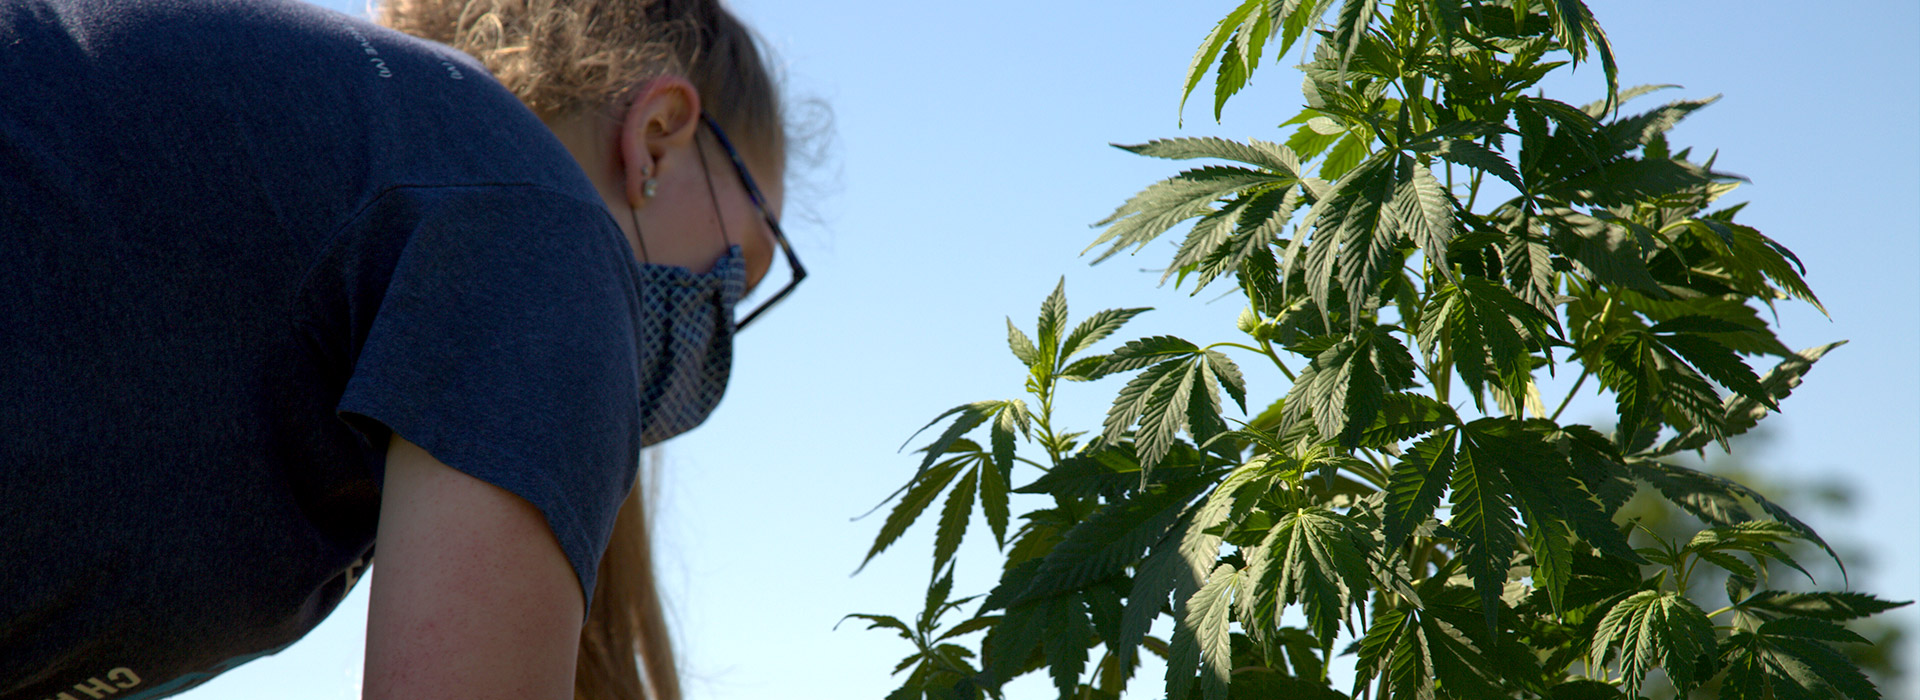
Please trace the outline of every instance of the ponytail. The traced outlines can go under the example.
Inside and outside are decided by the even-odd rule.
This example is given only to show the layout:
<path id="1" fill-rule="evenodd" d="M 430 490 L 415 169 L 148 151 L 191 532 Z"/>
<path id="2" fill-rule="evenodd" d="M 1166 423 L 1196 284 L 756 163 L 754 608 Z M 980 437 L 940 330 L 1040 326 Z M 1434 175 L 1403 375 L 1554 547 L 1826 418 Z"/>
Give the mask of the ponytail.
<path id="1" fill-rule="evenodd" d="M 574 700 L 682 700 L 673 650 L 657 585 L 651 552 L 647 483 L 657 475 L 658 464 L 649 450 L 633 489 L 618 512 L 610 543 L 599 565 L 592 609 L 581 635 L 575 675 Z"/>
<path id="2" fill-rule="evenodd" d="M 377 19 L 382 25 L 455 48 L 475 57 L 534 113 L 547 121 L 595 109 L 617 115 L 627 104 L 636 85 L 667 72 L 685 76 L 700 93 L 705 109 L 757 160 L 785 165 L 787 142 L 781 99 L 752 32 L 716 0 L 382 0 Z M 599 565 L 592 608 L 581 634 L 575 677 L 575 700 L 681 700 L 672 647 L 653 570 L 646 509 L 648 472 L 658 467 L 649 459 L 619 512 L 608 548 Z"/>

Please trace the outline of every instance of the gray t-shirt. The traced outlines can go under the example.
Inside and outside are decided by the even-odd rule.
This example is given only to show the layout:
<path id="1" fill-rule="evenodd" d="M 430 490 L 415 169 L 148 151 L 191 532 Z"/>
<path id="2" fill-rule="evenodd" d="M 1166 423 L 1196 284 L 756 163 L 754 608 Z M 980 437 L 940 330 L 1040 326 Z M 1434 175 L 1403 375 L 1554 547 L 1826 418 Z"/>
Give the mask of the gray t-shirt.
<path id="1" fill-rule="evenodd" d="M 634 483 L 640 440 L 637 377 L 643 376 L 635 257 L 591 184 L 555 137 L 477 63 L 455 51 L 292 0 L 0 0 L 0 700 L 164 698 L 296 641 L 330 613 L 371 561 L 388 431 L 396 431 L 453 467 L 525 498 L 542 512 L 589 598 L 617 510 Z"/>

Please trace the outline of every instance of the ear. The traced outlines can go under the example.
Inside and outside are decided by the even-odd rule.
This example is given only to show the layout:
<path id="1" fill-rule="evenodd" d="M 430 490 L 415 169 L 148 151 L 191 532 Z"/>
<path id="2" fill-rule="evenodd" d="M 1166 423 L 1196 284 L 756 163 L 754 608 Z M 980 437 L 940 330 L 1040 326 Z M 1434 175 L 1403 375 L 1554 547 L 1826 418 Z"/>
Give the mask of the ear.
<path id="1" fill-rule="evenodd" d="M 662 157 L 670 150 L 692 146 L 700 123 L 701 105 L 697 89 L 685 77 L 664 74 L 639 85 L 622 119 L 619 147 L 623 159 L 626 197 L 630 206 L 640 208 L 646 202 L 642 192 L 644 180 L 660 177 Z"/>

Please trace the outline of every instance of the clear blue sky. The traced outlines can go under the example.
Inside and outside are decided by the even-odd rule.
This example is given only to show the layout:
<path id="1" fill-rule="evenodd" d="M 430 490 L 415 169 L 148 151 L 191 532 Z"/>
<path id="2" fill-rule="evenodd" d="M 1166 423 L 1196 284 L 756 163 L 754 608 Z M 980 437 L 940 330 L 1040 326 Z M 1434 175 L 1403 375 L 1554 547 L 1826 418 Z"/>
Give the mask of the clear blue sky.
<path id="1" fill-rule="evenodd" d="M 914 466 L 899 444 L 938 412 L 962 402 L 1018 396 L 1023 375 L 1004 345 L 1004 316 L 1030 329 L 1038 302 L 1064 273 L 1075 317 L 1106 307 L 1155 306 L 1122 336 L 1172 333 L 1204 340 L 1229 338 L 1238 307 L 1152 286 L 1170 243 L 1090 268 L 1078 254 L 1095 233 L 1087 225 L 1178 164 L 1132 156 L 1105 145 L 1178 135 L 1277 138 L 1273 126 L 1299 109 L 1298 73 L 1264 68 L 1216 126 L 1199 98 L 1183 129 L 1175 124 L 1180 79 L 1196 44 L 1231 2 L 985 0 L 969 3 L 737 0 L 733 6 L 776 47 L 794 95 L 830 105 L 832 136 L 820 167 L 796 172 L 786 225 L 812 275 L 796 295 L 742 338 L 731 392 L 706 426 L 668 445 L 661 510 L 662 564 L 692 700 L 877 700 L 897 685 L 888 672 L 908 648 L 890 635 L 834 623 L 850 611 L 909 615 L 918 609 L 932 545 L 930 529 L 920 526 L 857 577 L 849 577 L 874 537 L 880 517 L 851 521 L 899 485 Z M 1726 95 L 1675 130 L 1674 145 L 1721 153 L 1719 167 L 1753 179 L 1732 198 L 1753 201 L 1741 218 L 1799 253 L 1832 320 L 1800 305 L 1781 307 L 1782 337 L 1796 349 L 1847 338 L 1769 422 L 1778 438 L 1748 460 L 1773 478 L 1802 481 L 1828 475 L 1860 485 L 1851 510 L 1803 513 L 1829 539 L 1881 545 L 1874 561 L 1853 560 L 1855 586 L 1892 599 L 1920 599 L 1920 409 L 1920 165 L 1920 10 L 1908 0 L 1827 3 L 1810 13 L 1803 3 L 1718 1 L 1591 3 L 1621 58 L 1621 84 L 1674 83 L 1685 86 L 1629 105 L 1645 109 L 1665 99 Z M 364 583 L 308 639 L 185 694 L 192 699 L 357 699 L 366 609 Z M 1078 385 L 1063 400 L 1065 422 L 1096 429 L 1115 385 Z M 983 591 L 995 580 L 994 552 L 975 543 L 961 551 L 960 590 Z M 1576 104 L 1601 96 L 1597 65 L 1550 87 Z M 1587 392 L 1567 415 L 1604 424 L 1611 403 Z M 1276 376 L 1249 376 L 1258 397 L 1284 392 Z M 1051 697 L 1042 682 L 1012 686 L 1015 699 Z M 1920 698 L 1913 678 L 1886 697 Z M 1153 698 L 1157 683 L 1145 678 L 1130 697 Z M 359 13 L 361 0 L 329 0 L 332 8 Z M 1908 668 L 1920 670 L 1920 649 L 1908 649 Z"/>

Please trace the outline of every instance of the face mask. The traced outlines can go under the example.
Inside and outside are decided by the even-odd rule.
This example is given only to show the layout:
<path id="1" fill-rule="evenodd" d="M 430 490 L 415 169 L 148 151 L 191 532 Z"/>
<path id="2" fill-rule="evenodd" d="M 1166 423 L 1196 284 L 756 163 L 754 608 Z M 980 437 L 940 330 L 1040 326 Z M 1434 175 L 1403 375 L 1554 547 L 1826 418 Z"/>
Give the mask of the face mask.
<path id="1" fill-rule="evenodd" d="M 745 290 L 745 268 L 741 247 L 733 244 L 706 274 L 696 274 L 680 266 L 640 264 L 638 295 L 643 316 L 639 336 L 642 445 L 655 445 L 701 424 L 723 395 L 730 372 L 735 305 Z"/>

